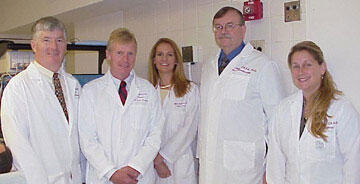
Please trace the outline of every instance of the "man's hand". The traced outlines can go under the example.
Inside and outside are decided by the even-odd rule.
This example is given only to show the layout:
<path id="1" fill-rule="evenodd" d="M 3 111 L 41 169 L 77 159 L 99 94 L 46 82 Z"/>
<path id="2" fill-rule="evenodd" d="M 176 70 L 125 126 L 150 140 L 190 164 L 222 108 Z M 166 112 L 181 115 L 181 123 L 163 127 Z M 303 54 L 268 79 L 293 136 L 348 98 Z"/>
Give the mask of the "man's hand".
<path id="1" fill-rule="evenodd" d="M 137 177 L 138 177 L 140 173 L 136 170 L 128 166 L 127 166 L 118 170 L 111 176 L 110 181 L 114 183 L 115 184 L 135 184 L 138 182 Z"/>
<path id="2" fill-rule="evenodd" d="M 156 169 L 157 173 L 158 174 L 160 178 L 166 178 L 170 176 L 171 176 L 171 172 L 165 163 L 163 157 L 159 154 L 158 153 L 154 160 L 154 168 Z"/>
<path id="3" fill-rule="evenodd" d="M 172 175 L 171 174 L 171 173 L 169 169 L 165 163 L 163 162 L 157 165 L 154 165 L 155 169 L 156 169 L 157 173 L 158 174 L 160 178 L 166 178 Z"/>

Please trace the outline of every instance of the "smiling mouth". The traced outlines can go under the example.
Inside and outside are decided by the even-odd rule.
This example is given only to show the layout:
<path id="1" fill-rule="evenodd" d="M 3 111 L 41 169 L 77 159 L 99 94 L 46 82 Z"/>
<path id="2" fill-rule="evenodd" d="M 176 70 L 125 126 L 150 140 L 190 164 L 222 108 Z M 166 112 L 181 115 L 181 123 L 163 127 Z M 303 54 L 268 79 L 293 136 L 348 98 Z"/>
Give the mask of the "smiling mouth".
<path id="1" fill-rule="evenodd" d="M 160 63 L 161 66 L 169 66 L 169 64 L 164 63 Z"/>
<path id="2" fill-rule="evenodd" d="M 303 83 L 304 82 L 308 81 L 310 79 L 307 77 L 300 77 L 302 78 L 298 78 L 298 81 Z"/>

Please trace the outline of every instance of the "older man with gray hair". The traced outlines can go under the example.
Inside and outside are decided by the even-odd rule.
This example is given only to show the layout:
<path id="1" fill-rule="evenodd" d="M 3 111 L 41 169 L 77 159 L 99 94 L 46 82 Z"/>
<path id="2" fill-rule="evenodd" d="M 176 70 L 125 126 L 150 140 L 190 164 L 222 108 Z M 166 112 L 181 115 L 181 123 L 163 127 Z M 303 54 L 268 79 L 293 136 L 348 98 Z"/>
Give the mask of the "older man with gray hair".
<path id="1" fill-rule="evenodd" d="M 33 37 L 31 41 L 31 47 L 35 54 L 35 61 L 30 64 L 28 68 L 11 79 L 4 92 L 1 105 L 1 116 L 2 126 L 5 142 L 12 152 L 14 157 L 14 165 L 16 169 L 23 172 L 28 184 L 48 184 L 52 183 L 61 184 L 81 184 L 80 153 L 78 140 L 77 119 L 77 112 L 80 89 L 80 86 L 77 80 L 63 70 L 62 65 L 66 49 L 66 32 L 64 24 L 54 17 L 45 17 L 37 20 L 33 28 Z"/>

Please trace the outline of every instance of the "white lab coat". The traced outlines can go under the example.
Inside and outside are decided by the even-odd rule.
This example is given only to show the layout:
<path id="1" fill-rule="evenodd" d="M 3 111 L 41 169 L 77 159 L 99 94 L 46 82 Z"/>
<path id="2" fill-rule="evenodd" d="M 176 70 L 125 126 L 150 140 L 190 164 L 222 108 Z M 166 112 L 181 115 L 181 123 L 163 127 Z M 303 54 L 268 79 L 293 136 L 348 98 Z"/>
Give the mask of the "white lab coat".
<path id="1" fill-rule="evenodd" d="M 3 184 L 27 184 L 24 176 L 22 172 L 18 171 L 14 171 L 16 172 L 12 172 L 0 174 L 0 183 Z"/>
<path id="2" fill-rule="evenodd" d="M 195 140 L 199 118 L 199 112 L 200 100 L 198 87 L 192 82 L 189 91 L 184 96 L 179 98 L 175 96 L 174 88 L 171 88 L 163 103 L 163 109 L 165 118 L 165 122 L 162 137 L 162 141 L 160 153 L 164 158 L 166 164 L 169 168 L 171 172 L 171 176 L 167 178 L 163 178 L 157 177 L 157 184 L 196 184 L 196 177 L 194 163 L 194 156 L 191 145 Z"/>
<path id="3" fill-rule="evenodd" d="M 65 86 L 61 86 L 66 95 L 66 102 L 69 118 L 69 124 L 67 121 L 61 106 L 50 84 L 32 62 L 28 68 L 11 79 L 4 91 L 1 107 L 1 112 L 2 128 L 7 146 L 11 149 L 14 159 L 14 166 L 19 170 L 23 172 L 28 184 L 68 184 L 72 183 L 77 184 L 81 183 L 80 158 L 80 152 L 78 138 L 77 117 L 80 86 L 77 80 L 62 70 L 58 72 L 63 74 Z"/>
<path id="4" fill-rule="evenodd" d="M 110 184 L 109 179 L 112 173 L 108 176 L 109 173 L 126 166 L 130 166 L 140 172 L 139 180 L 138 184 L 150 184 L 155 182 L 155 171 L 153 167 L 153 161 L 160 148 L 161 140 L 161 133 L 163 126 L 163 119 L 160 98 L 156 90 L 149 82 L 134 75 L 126 100 L 125 105 L 121 103 L 117 88 L 116 88 L 109 70 L 104 76 L 88 83 L 84 87 L 80 102 L 79 121 L 79 131 L 81 148 L 87 160 L 87 165 L 86 184 Z"/>
<path id="5" fill-rule="evenodd" d="M 267 184 L 360 184 L 360 117 L 350 102 L 346 100 L 343 96 L 337 96 L 337 100 L 332 101 L 327 113 L 329 116 L 325 135 L 327 135 L 327 142 L 320 138 L 315 137 L 305 128 L 299 141 L 299 133 L 301 116 L 302 112 L 303 96 L 301 91 L 283 100 L 279 106 L 275 115 L 271 121 L 269 129 L 269 151 L 267 159 Z"/>
<path id="6" fill-rule="evenodd" d="M 204 64 L 202 73 L 201 88 L 201 113 L 199 130 L 198 149 L 198 154 L 200 161 L 200 184 L 231 184 L 240 182 L 243 184 L 257 184 L 261 183 L 265 167 L 265 154 L 266 150 L 265 141 L 268 120 L 274 108 L 281 100 L 284 92 L 281 86 L 280 73 L 276 64 L 268 59 L 264 54 L 254 49 L 250 44 L 246 44 L 241 53 L 234 58 L 224 70 L 220 76 L 218 74 L 218 60 L 219 54 L 210 62 Z"/>

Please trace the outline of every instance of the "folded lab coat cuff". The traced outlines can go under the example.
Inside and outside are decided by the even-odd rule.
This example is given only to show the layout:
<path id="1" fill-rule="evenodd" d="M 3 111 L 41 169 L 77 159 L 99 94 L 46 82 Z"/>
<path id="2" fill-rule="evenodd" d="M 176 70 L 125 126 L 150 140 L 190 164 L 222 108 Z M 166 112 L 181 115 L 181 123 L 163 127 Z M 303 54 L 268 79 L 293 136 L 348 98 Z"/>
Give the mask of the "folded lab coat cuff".
<path id="1" fill-rule="evenodd" d="M 116 169 L 112 169 L 106 173 L 105 176 L 110 182 L 110 179 L 115 172 L 116 172 Z"/>
<path id="2" fill-rule="evenodd" d="M 162 157 L 168 162 L 173 164 L 174 160 L 169 157 L 164 153 L 160 150 L 159 152 Z"/>

